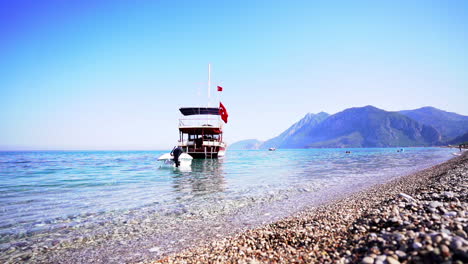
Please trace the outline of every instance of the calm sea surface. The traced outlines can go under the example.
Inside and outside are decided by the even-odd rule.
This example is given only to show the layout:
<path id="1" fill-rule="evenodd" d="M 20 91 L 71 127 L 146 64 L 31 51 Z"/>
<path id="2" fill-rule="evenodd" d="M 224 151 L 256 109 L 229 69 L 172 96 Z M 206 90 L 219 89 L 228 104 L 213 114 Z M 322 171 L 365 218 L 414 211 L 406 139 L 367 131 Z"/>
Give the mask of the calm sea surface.
<path id="1" fill-rule="evenodd" d="M 113 261 L 114 254 L 120 262 L 150 259 L 203 238 L 203 234 L 213 235 L 238 228 L 250 227 L 274 220 L 294 212 L 291 208 L 299 209 L 301 203 L 319 202 L 322 197 L 352 191 L 397 177 L 448 160 L 454 151 L 446 148 L 406 148 L 400 153 L 395 148 L 351 149 L 352 154 L 346 154 L 344 149 L 327 149 L 256 151 L 228 151 L 226 158 L 219 160 L 194 160 L 190 169 L 160 168 L 157 157 L 165 152 L 160 151 L 38 152 L 0 152 L 0 260 L 7 260 L 14 254 L 37 252 L 30 260 L 35 261 L 54 260 L 61 261 L 61 254 L 73 259 L 74 255 L 93 255 L 93 247 L 99 246 L 103 262 Z"/>

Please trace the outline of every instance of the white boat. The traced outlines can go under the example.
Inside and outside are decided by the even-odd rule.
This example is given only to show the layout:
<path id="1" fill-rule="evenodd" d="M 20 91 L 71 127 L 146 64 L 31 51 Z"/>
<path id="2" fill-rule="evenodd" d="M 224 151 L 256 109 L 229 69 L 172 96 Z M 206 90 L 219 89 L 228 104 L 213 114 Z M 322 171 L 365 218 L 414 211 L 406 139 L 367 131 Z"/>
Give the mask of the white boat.
<path id="1" fill-rule="evenodd" d="M 180 108 L 180 111 L 185 118 L 179 119 L 179 141 L 178 145 L 184 152 L 189 154 L 196 159 L 203 159 L 220 158 L 225 155 L 226 145 L 223 140 L 223 120 L 225 124 L 228 119 L 223 119 L 221 115 L 226 110 L 222 110 L 222 103 L 219 107 L 190 107 Z"/>
<path id="2" fill-rule="evenodd" d="M 174 158 L 170 153 L 166 153 L 166 154 L 161 155 L 158 159 L 161 163 L 160 167 L 176 167 L 174 160 Z M 193 159 L 189 154 L 183 153 L 179 155 L 180 167 L 190 167 Z"/>
<path id="3" fill-rule="evenodd" d="M 179 109 L 183 117 L 179 119 L 179 140 L 177 146 L 181 148 L 183 152 L 188 154 L 195 159 L 213 159 L 225 157 L 227 146 L 223 138 L 223 127 L 228 121 L 228 114 L 224 105 L 219 100 L 219 107 L 210 107 L 209 102 L 211 86 L 210 75 L 211 67 L 209 64 L 208 73 L 208 106 L 187 107 L 183 107 Z M 218 92 L 222 92 L 223 88 L 219 86 L 217 88 Z"/>
<path id="4" fill-rule="evenodd" d="M 268 151 L 275 151 L 277 149 L 273 147 L 272 147 L 268 149 L 270 150 Z"/>

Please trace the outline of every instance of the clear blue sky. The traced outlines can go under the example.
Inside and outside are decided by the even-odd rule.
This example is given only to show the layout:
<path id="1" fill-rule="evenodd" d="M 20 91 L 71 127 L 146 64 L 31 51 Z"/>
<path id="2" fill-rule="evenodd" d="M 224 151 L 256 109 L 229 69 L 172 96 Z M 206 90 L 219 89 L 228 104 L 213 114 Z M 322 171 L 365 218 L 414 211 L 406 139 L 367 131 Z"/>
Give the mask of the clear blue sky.
<path id="1" fill-rule="evenodd" d="M 104 1 L 68 0 L 47 1 L 1 0 L 0 6 L 0 149 L 170 149 L 177 141 L 178 107 L 206 104 L 207 64 L 212 63 L 213 85 L 223 85 L 222 101 L 231 116 L 225 128 L 225 139 L 229 143 L 248 138 L 268 139 L 278 134 L 309 112 L 335 113 L 349 107 L 371 105 L 387 110 L 413 109 L 428 105 L 468 116 L 468 1 L 229 1 Z"/>

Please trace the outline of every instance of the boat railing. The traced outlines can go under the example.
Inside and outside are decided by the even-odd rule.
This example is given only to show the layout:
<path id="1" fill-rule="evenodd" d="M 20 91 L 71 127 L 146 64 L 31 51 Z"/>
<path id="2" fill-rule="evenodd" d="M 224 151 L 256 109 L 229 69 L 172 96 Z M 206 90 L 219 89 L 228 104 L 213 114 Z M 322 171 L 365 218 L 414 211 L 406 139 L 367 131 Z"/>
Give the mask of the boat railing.
<path id="1" fill-rule="evenodd" d="M 183 147 L 198 147 L 198 148 L 207 146 L 208 147 L 217 147 L 221 146 L 224 147 L 225 145 L 224 143 L 214 139 L 212 140 L 203 140 L 201 144 L 197 146 L 195 142 L 196 141 L 179 141 L 179 142 L 178 146 Z"/>
<path id="2" fill-rule="evenodd" d="M 212 127 L 221 127 L 222 123 L 221 123 L 219 118 L 182 118 L 184 119 L 179 119 L 179 127 L 201 127 L 205 126 Z"/>

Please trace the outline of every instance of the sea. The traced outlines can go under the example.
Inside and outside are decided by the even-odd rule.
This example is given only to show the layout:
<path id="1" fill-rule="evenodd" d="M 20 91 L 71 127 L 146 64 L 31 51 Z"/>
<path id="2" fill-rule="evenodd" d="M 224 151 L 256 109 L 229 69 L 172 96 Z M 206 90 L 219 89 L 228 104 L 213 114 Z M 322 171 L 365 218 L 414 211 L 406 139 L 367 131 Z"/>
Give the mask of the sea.
<path id="1" fill-rule="evenodd" d="M 443 162 L 453 157 L 454 149 L 442 148 L 361 148 L 357 149 L 243 150 L 228 150 L 224 159 L 193 160 L 192 167 L 180 168 L 163 168 L 156 158 L 168 151 L 56 151 L 0 152 L 0 262 L 107 263 L 129 263 L 151 260 L 213 239 L 270 223 L 300 211 L 363 189 Z"/>

